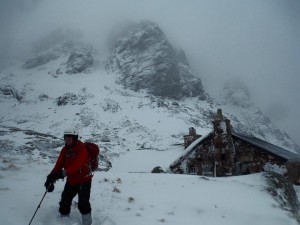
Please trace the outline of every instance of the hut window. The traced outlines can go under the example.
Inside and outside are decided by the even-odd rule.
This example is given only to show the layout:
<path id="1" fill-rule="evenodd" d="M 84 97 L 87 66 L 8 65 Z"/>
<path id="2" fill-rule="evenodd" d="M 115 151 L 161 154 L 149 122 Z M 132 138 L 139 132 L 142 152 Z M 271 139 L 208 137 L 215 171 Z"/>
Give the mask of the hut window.
<path id="1" fill-rule="evenodd" d="M 202 175 L 207 176 L 212 176 L 213 174 L 213 169 L 212 164 L 206 163 L 207 164 L 202 164 Z"/>
<path id="2" fill-rule="evenodd" d="M 190 168 L 189 173 L 192 174 L 197 174 L 197 168 L 193 166 L 191 167 Z"/>

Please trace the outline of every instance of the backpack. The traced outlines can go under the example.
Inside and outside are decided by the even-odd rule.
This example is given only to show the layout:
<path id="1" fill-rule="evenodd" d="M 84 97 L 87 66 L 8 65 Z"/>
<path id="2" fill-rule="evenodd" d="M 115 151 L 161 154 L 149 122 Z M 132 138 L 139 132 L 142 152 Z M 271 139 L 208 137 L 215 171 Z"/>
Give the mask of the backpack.
<path id="1" fill-rule="evenodd" d="M 94 143 L 89 142 L 85 142 L 84 145 L 88 153 L 89 157 L 89 165 L 88 165 L 90 170 L 90 174 L 98 169 L 99 163 L 99 156 L 100 150 L 98 146 Z"/>

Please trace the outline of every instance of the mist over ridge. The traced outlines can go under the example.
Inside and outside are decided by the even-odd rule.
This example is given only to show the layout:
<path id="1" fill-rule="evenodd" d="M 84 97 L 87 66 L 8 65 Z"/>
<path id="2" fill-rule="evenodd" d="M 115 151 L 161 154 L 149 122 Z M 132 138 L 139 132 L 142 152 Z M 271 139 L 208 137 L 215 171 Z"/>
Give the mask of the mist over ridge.
<path id="1" fill-rule="evenodd" d="M 125 3 L 121 1 L 91 1 L 87 4 L 80 1 L 26 1 L 14 0 L 1 2 L 1 21 L 0 26 L 2 33 L 0 39 L 1 59 L 1 69 L 5 65 L 11 65 L 19 59 L 24 59 L 32 45 L 52 31 L 58 28 L 80 30 L 84 37 L 98 49 L 101 54 L 101 60 L 105 60 L 109 53 L 109 34 L 117 24 L 136 22 L 146 19 L 158 23 L 174 46 L 184 49 L 190 65 L 197 74 L 201 74 L 201 81 L 207 92 L 211 95 L 217 95 L 223 84 L 229 77 L 239 77 L 247 86 L 253 100 L 272 120 L 275 124 L 285 130 L 296 142 L 300 140 L 297 120 L 298 102 L 299 65 L 297 61 L 299 57 L 299 33 L 299 1 L 284 2 L 278 1 L 252 1 L 244 4 L 233 1 L 222 2 L 194 1 L 187 3 L 179 1 L 167 1 L 163 3 L 159 1 L 129 1 Z"/>

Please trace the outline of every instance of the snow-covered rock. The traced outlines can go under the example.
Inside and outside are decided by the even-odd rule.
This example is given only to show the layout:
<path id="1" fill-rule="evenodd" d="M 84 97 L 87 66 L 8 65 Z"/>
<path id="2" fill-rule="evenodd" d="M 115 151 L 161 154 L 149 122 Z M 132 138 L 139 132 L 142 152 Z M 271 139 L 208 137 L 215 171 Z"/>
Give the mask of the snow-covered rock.
<path id="1" fill-rule="evenodd" d="M 135 91 L 146 90 L 153 95 L 163 97 L 175 99 L 180 99 L 184 97 L 193 97 L 198 96 L 202 99 L 206 99 L 206 95 L 203 89 L 200 77 L 195 74 L 188 65 L 187 59 L 183 50 L 177 50 L 171 45 L 163 32 L 158 25 L 152 22 L 145 21 L 140 23 L 130 25 L 126 32 L 122 32 L 122 36 L 117 39 L 113 47 L 112 55 L 109 60 L 108 65 L 111 71 L 118 71 L 121 75 L 119 81 L 124 87 Z"/>
<path id="2" fill-rule="evenodd" d="M 94 61 L 93 57 L 92 57 L 91 53 L 87 52 L 73 52 L 69 57 L 67 63 L 66 73 L 71 74 L 75 74 L 85 72 L 87 72 L 89 68 L 93 65 Z"/>
<path id="3" fill-rule="evenodd" d="M 22 96 L 19 92 L 13 85 L 9 84 L 0 84 L 0 100 L 3 99 L 15 99 L 20 102 L 22 100 Z"/>

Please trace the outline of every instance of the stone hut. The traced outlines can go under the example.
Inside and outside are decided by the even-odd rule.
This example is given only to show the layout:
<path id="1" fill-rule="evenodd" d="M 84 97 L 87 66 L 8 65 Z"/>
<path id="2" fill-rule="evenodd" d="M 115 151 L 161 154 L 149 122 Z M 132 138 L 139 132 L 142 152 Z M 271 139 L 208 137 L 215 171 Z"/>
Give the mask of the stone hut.
<path id="1" fill-rule="evenodd" d="M 230 124 L 230 120 L 226 118 L 222 115 L 222 110 L 218 109 L 215 119 L 212 121 L 213 125 L 213 130 L 205 135 L 195 137 L 191 143 L 187 142 L 187 146 L 182 156 L 170 165 L 170 170 L 175 173 L 190 174 L 219 177 L 220 176 L 240 175 L 265 171 L 276 171 L 285 175 L 288 176 L 293 183 L 300 183 L 300 156 L 292 152 L 252 136 L 248 136 L 234 132 Z M 189 135 L 185 136 L 185 140 L 194 133 L 189 130 Z"/>

